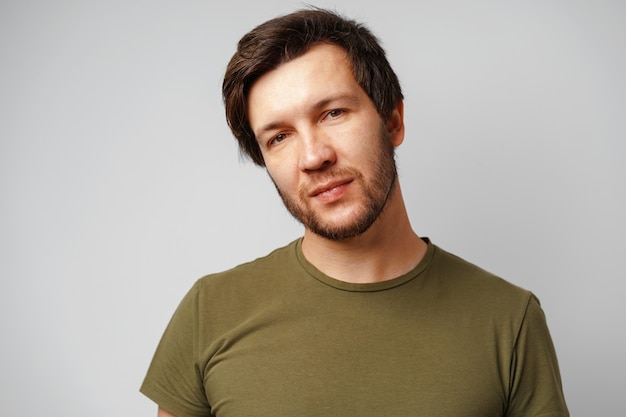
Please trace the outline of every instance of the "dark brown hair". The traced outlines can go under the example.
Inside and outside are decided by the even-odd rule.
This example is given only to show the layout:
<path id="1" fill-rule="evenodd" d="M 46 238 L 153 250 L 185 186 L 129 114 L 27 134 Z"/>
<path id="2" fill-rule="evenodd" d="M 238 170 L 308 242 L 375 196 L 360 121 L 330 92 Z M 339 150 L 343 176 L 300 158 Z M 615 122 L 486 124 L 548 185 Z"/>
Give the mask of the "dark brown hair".
<path id="1" fill-rule="evenodd" d="M 251 158 L 257 165 L 264 166 L 263 156 L 250 126 L 247 111 L 247 96 L 252 85 L 259 77 L 283 64 L 304 54 L 315 44 L 326 43 L 337 45 L 346 51 L 355 79 L 372 100 L 382 118 L 387 119 L 395 107 L 403 97 L 398 79 L 388 61 L 384 50 L 375 36 L 363 25 L 355 21 L 347 19 L 334 12 L 322 9 L 312 8 L 302 10 L 272 19 L 258 26 L 242 37 L 235 53 L 228 64 L 223 83 L 222 91 L 228 125 L 238 141 L 241 152 Z"/>

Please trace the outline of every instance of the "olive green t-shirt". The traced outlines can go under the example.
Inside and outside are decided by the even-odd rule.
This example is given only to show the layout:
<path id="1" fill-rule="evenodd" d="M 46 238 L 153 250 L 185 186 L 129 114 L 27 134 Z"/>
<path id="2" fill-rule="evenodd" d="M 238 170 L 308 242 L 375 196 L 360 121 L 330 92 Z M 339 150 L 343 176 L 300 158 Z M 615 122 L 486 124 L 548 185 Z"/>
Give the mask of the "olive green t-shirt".
<path id="1" fill-rule="evenodd" d="M 358 417 L 375 416 L 398 417 L 567 417 L 568 413 L 563 397 L 556 356 L 542 310 L 535 296 L 429 243 L 425 257 L 415 269 L 395 279 L 372 284 L 350 284 L 326 276 L 303 258 L 299 239 L 265 257 L 198 280 L 177 309 L 162 338 L 140 391 L 178 417 Z"/>

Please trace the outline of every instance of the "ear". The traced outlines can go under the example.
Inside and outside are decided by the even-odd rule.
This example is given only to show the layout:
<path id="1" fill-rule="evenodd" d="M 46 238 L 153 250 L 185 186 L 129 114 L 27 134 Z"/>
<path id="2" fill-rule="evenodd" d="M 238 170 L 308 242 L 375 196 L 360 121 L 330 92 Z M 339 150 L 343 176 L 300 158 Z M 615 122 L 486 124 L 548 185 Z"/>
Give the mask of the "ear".
<path id="1" fill-rule="evenodd" d="M 401 99 L 393 110 L 390 116 L 387 121 L 387 127 L 390 137 L 392 143 L 394 147 L 398 147 L 402 143 L 404 139 L 404 116 L 403 111 L 404 109 L 402 100 Z"/>

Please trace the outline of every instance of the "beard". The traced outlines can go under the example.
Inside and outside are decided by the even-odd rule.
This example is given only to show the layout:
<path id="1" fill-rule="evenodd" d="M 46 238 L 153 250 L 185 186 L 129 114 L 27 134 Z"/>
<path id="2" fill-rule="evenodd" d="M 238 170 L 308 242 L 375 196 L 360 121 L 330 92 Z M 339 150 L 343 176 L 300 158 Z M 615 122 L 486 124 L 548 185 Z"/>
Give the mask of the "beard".
<path id="1" fill-rule="evenodd" d="M 375 164 L 369 182 L 361 172 L 354 168 L 334 169 L 330 167 L 312 176 L 312 180 L 299 189 L 298 196 L 293 198 L 289 196 L 278 187 L 273 179 L 274 184 L 285 206 L 292 216 L 312 232 L 324 238 L 335 241 L 340 241 L 358 236 L 367 231 L 380 216 L 395 188 L 397 173 L 394 148 L 383 122 L 379 134 L 378 147 L 374 156 Z M 333 224 L 327 221 L 307 203 L 308 190 L 312 189 L 316 184 L 331 178 L 349 176 L 361 186 L 362 200 L 357 210 L 348 221 L 338 224 Z"/>

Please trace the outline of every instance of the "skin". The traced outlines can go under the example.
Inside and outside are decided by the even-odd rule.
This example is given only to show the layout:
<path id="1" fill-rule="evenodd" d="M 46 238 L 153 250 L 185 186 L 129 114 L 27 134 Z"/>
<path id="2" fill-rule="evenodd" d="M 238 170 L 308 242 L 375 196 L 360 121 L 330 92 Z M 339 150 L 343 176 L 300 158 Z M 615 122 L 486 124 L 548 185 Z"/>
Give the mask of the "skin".
<path id="1" fill-rule="evenodd" d="M 382 120 L 373 103 L 355 80 L 343 49 L 330 45 L 317 45 L 302 56 L 283 65 L 259 78 L 250 90 L 248 106 L 250 122 L 261 148 L 268 172 L 289 210 L 304 223 L 303 253 L 308 260 L 324 273 L 338 280 L 357 283 L 371 283 L 395 278 L 413 269 L 421 261 L 427 246 L 412 230 L 405 207 L 393 160 L 393 149 L 401 144 L 404 138 L 403 103 L 399 102 L 389 119 Z M 158 417 L 176 417 L 159 406 Z M 318 228 L 326 229 L 323 233 L 306 224 L 314 217 Z M 328 236 L 330 229 L 336 236 Z"/>
<path id="2" fill-rule="evenodd" d="M 313 47 L 305 54 L 263 75 L 253 84 L 248 97 L 249 120 L 264 158 L 267 170 L 287 207 L 305 226 L 303 248 L 304 256 L 321 271 L 334 278 L 349 282 L 374 282 L 392 279 L 412 269 L 424 255 L 426 245 L 411 228 L 393 162 L 393 149 L 404 141 L 403 103 L 399 102 L 387 120 L 382 120 L 371 100 L 355 80 L 345 53 L 340 47 L 321 43 Z"/>
<path id="3" fill-rule="evenodd" d="M 158 409 L 157 417 L 177 417 L 160 407 Z"/>
<path id="4" fill-rule="evenodd" d="M 309 182 L 299 187 L 297 198 L 284 192 L 274 181 L 277 190 L 285 205 L 293 216 L 302 222 L 307 229 L 316 234 L 330 240 L 343 240 L 357 236 L 366 231 L 377 219 L 386 205 L 396 185 L 396 167 L 394 157 L 394 150 L 390 143 L 388 132 L 381 121 L 379 125 L 379 136 L 371 160 L 377 162 L 372 168 L 371 180 L 367 181 L 362 172 L 353 167 L 339 168 L 327 163 L 327 168 L 312 176 Z M 329 222 L 316 210 L 311 206 L 309 196 L 329 204 L 340 204 L 342 194 L 348 185 L 354 182 L 358 182 L 363 191 L 363 204 L 354 214 L 351 220 L 346 222 Z M 324 115 L 325 119 L 335 122 L 348 115 L 347 109 L 334 110 Z M 285 138 L 283 134 L 279 134 L 282 142 Z"/>

